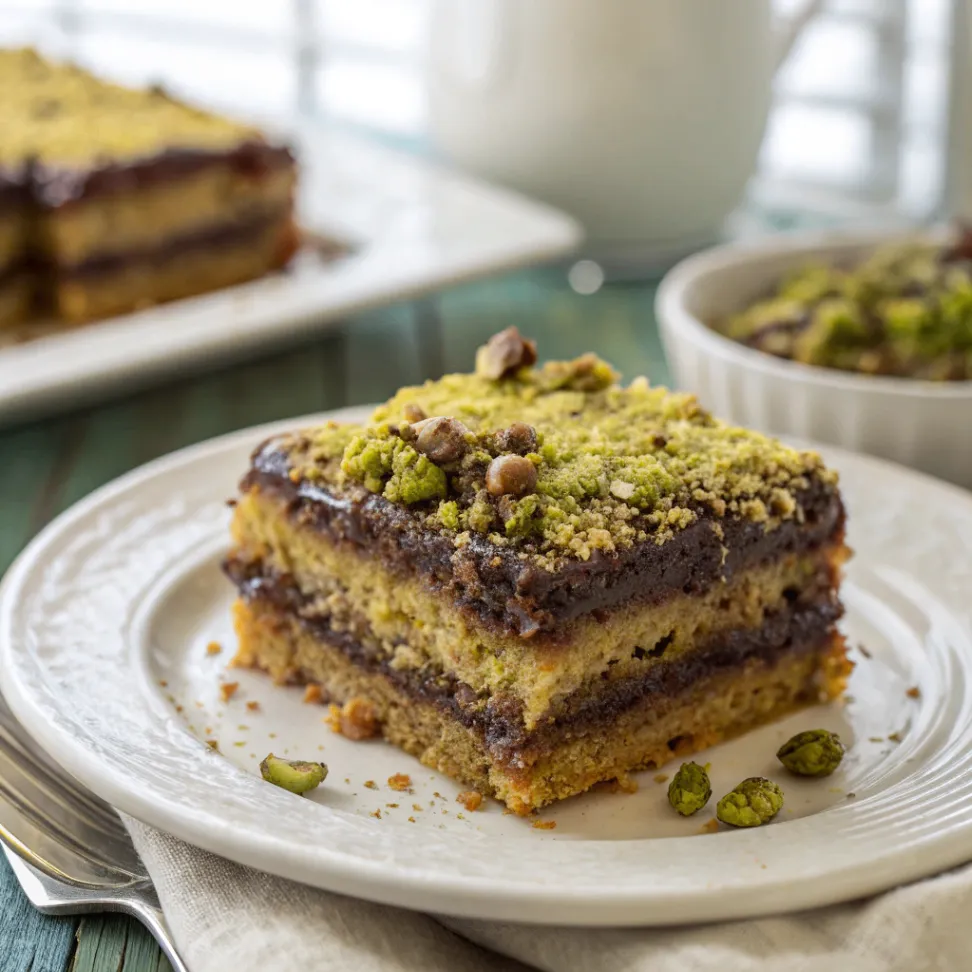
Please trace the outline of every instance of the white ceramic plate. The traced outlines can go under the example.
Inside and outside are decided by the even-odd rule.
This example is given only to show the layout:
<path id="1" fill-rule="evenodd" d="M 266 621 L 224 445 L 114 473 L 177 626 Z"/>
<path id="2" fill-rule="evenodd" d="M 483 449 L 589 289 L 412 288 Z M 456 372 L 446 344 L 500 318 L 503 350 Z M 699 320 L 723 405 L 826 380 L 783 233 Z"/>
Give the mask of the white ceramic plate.
<path id="1" fill-rule="evenodd" d="M 307 127 L 291 135 L 302 163 L 298 215 L 304 230 L 351 246 L 351 255 L 329 262 L 306 250 L 288 271 L 253 282 L 77 328 L 44 325 L 45 336 L 20 344 L 14 332 L 0 332 L 0 424 L 137 383 L 145 378 L 240 356 L 255 348 L 323 328 L 352 313 L 487 274 L 558 256 L 575 248 L 581 236 L 578 224 L 555 209 L 327 127 Z"/>
<path id="2" fill-rule="evenodd" d="M 541 814 L 557 828 L 544 831 L 490 803 L 471 814 L 454 801 L 459 787 L 382 742 L 350 743 L 324 726 L 322 707 L 302 703 L 300 689 L 273 688 L 261 675 L 223 670 L 234 647 L 227 613 L 232 595 L 217 566 L 227 547 L 227 506 L 252 447 L 279 424 L 221 438 L 161 459 L 105 487 L 59 518 L 21 556 L 0 587 L 0 684 L 17 716 L 50 754 L 99 795 L 137 817 L 228 858 L 314 885 L 388 903 L 459 915 L 553 923 L 645 925 L 731 918 L 833 903 L 927 875 L 972 857 L 972 496 L 902 468 L 835 450 L 825 450 L 841 472 L 850 511 L 850 543 L 857 551 L 846 582 L 847 626 L 856 662 L 847 702 L 805 712 L 705 753 L 719 795 L 750 774 L 774 776 L 786 790 L 786 806 L 777 823 L 751 831 L 702 832 L 714 805 L 691 819 L 677 818 L 666 804 L 665 785 L 644 772 L 637 794 L 595 792 Z M 839 730 L 851 749 L 837 773 L 822 782 L 789 778 L 774 760 L 776 747 L 796 730 L 824 725 Z M 327 761 L 331 776 L 315 794 L 301 799 L 261 781 L 257 761 L 270 752 Z M 385 782 L 394 773 L 410 774 L 413 793 L 394 792 Z M 220 681 L 240 682 L 228 703 L 220 699 Z M 219 655 L 206 653 L 211 640 L 225 646 Z M 205 738 L 218 739 L 220 754 L 206 746 Z"/>

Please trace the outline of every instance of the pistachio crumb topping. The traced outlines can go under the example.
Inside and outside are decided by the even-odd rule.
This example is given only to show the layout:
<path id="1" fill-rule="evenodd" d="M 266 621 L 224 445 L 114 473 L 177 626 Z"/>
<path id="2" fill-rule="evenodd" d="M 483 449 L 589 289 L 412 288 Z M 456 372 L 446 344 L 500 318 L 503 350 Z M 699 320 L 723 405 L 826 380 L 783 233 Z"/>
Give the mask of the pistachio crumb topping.
<path id="1" fill-rule="evenodd" d="M 328 424 L 288 436 L 275 444 L 288 452 L 292 479 L 321 483 L 340 491 L 365 490 L 411 510 L 431 528 L 450 534 L 458 549 L 478 534 L 552 569 L 565 558 L 583 560 L 649 540 L 662 544 L 703 516 L 712 519 L 714 530 L 722 517 L 746 518 L 770 531 L 784 520 L 801 517 L 799 494 L 814 480 L 832 485 L 837 481 L 816 453 L 797 451 L 758 433 L 726 425 L 712 417 L 692 395 L 651 387 L 643 377 L 623 388 L 611 367 L 593 355 L 534 366 L 532 344 L 517 359 L 514 344 L 524 339 L 505 332 L 502 360 L 517 366 L 481 366 L 477 374 L 455 374 L 399 391 L 361 426 Z"/>
<path id="2" fill-rule="evenodd" d="M 895 243 L 881 248 L 853 266 L 811 264 L 797 269 L 780 281 L 770 294 L 716 325 L 717 329 L 733 339 L 776 356 L 808 364 L 844 370 L 935 380 L 972 380 L 972 232 L 966 229 L 951 248 L 924 242 Z"/>

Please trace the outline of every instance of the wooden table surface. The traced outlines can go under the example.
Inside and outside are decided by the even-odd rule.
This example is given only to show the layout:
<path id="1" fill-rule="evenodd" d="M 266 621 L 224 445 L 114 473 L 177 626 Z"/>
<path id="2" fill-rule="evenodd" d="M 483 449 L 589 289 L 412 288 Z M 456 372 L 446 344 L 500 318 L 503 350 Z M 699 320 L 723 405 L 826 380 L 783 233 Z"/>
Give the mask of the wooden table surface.
<path id="1" fill-rule="evenodd" d="M 474 350 L 496 331 L 513 323 L 538 341 L 541 358 L 574 356 L 593 349 L 613 363 L 628 379 L 643 373 L 655 384 L 668 379 L 653 316 L 653 284 L 607 286 L 589 297 L 572 292 L 562 270 L 549 268 L 521 272 L 455 288 L 420 301 L 399 304 L 358 316 L 296 348 L 270 353 L 255 361 L 146 390 L 128 397 L 0 432 L 0 573 L 44 524 L 97 487 L 139 465 L 178 448 L 224 433 L 267 421 L 386 398 L 401 385 L 472 367 Z M 0 858 L 0 972 L 156 972 L 170 968 L 150 937 L 134 921 L 116 916 L 98 916 L 80 920 L 44 917 L 34 912 Z"/>

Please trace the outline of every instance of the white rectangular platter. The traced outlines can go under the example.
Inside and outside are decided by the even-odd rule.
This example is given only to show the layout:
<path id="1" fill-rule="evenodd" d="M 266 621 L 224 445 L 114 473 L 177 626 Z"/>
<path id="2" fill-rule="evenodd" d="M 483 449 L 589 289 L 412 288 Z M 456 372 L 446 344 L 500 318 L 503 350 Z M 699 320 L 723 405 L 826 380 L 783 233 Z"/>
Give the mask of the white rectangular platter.
<path id="1" fill-rule="evenodd" d="M 320 126 L 301 130 L 294 137 L 302 168 L 298 213 L 303 230 L 349 246 L 349 254 L 329 261 L 311 251 L 300 254 L 288 271 L 247 284 L 75 328 L 41 324 L 31 340 L 22 341 L 23 332 L 0 334 L 0 425 L 61 407 L 72 406 L 161 376 L 245 356 L 262 347 L 321 330 L 355 312 L 418 295 L 470 279 L 556 257 L 572 250 L 580 242 L 580 229 L 568 216 L 535 202 L 337 130 Z"/>

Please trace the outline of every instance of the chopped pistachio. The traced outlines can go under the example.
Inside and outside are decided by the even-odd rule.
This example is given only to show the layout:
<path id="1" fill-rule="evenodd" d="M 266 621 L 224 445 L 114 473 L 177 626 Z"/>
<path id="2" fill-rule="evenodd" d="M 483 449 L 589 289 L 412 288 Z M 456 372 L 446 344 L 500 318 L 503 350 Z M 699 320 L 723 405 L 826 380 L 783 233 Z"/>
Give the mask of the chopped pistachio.
<path id="1" fill-rule="evenodd" d="M 534 568 L 554 570 L 566 559 L 583 561 L 614 554 L 648 539 L 661 546 L 703 517 L 749 519 L 767 531 L 804 514 L 800 499 L 813 481 L 831 487 L 837 480 L 815 453 L 796 451 L 758 433 L 726 426 L 707 413 L 693 396 L 637 382 L 623 389 L 610 366 L 591 355 L 534 368 L 528 341 L 524 359 L 500 380 L 480 373 L 450 375 L 398 393 L 375 411 L 366 425 L 338 426 L 333 423 L 274 441 L 273 446 L 285 452 L 292 480 L 322 483 L 340 495 L 368 491 L 400 506 L 422 505 L 416 512 L 429 526 L 449 533 L 456 549 L 469 545 L 477 535 L 511 548 Z M 438 427 L 463 431 L 461 449 L 451 433 L 441 442 L 422 439 Z M 502 340 L 511 347 L 523 337 L 508 334 Z"/>
<path id="2" fill-rule="evenodd" d="M 264 780 L 296 794 L 302 794 L 316 788 L 327 777 L 328 769 L 324 763 L 293 760 L 288 760 L 269 754 L 260 764 L 261 774 Z"/>
<path id="3" fill-rule="evenodd" d="M 497 381 L 515 374 L 519 369 L 531 366 L 537 359 L 535 342 L 523 338 L 516 327 L 510 327 L 495 335 L 482 347 L 478 350 L 476 358 L 476 374 L 490 380 Z"/>
<path id="4" fill-rule="evenodd" d="M 515 421 L 506 428 L 495 434 L 495 448 L 501 453 L 514 453 L 520 455 L 535 452 L 539 442 L 536 429 L 527 423 Z"/>
<path id="5" fill-rule="evenodd" d="M 439 465 L 457 462 L 466 450 L 469 431 L 463 424 L 454 418 L 440 416 L 423 420 L 415 427 L 417 434 L 414 447 L 432 462 Z"/>
<path id="6" fill-rule="evenodd" d="M 502 455 L 492 460 L 487 469 L 485 481 L 487 490 L 493 496 L 511 495 L 517 497 L 523 496 L 534 491 L 537 483 L 537 470 L 533 463 L 527 458 L 517 455 Z"/>
<path id="7" fill-rule="evenodd" d="M 340 469 L 352 478 L 360 479 L 369 491 L 382 494 L 386 499 L 411 504 L 426 500 L 444 498 L 446 494 L 446 477 L 444 471 L 410 445 L 385 430 L 375 435 L 360 435 L 353 438 L 345 450 Z"/>
<path id="8" fill-rule="evenodd" d="M 937 380 L 972 380 L 972 269 L 968 238 L 952 249 L 924 242 L 895 244 L 880 248 L 853 267 L 810 265 L 797 270 L 778 284 L 773 293 L 717 325 L 727 336 L 774 355 L 814 365 L 846 370 Z"/>

